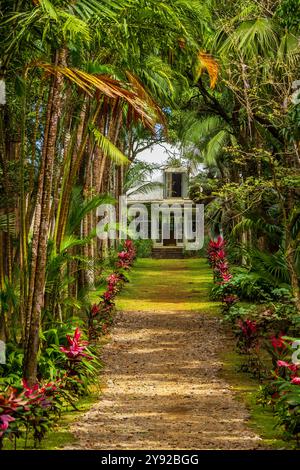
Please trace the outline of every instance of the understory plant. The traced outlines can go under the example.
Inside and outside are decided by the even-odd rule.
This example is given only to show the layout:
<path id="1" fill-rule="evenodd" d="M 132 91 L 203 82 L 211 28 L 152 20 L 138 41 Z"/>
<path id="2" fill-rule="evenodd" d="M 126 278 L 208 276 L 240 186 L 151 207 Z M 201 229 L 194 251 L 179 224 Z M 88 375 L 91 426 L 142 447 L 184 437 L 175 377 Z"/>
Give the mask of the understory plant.
<path id="1" fill-rule="evenodd" d="M 125 282 L 128 282 L 128 272 L 132 266 L 136 256 L 136 250 L 133 241 L 129 239 L 126 239 L 117 254 L 114 264 L 114 270 L 106 279 L 106 285 L 105 290 L 100 299 L 99 303 L 95 303 L 91 306 L 88 314 L 89 320 L 89 336 L 94 338 L 102 333 L 106 333 L 108 327 L 112 321 L 112 316 L 115 306 L 115 298 L 122 288 Z"/>
<path id="2" fill-rule="evenodd" d="M 45 349 L 41 353 L 39 372 L 39 381 L 30 387 L 20 373 L 22 369 L 18 369 L 19 374 L 15 374 L 14 370 L 10 371 L 10 365 L 15 364 L 8 355 L 8 361 L 3 371 L 4 375 L 0 385 L 0 449 L 4 447 L 5 440 L 10 440 L 16 449 L 18 440 L 22 438 L 26 449 L 29 438 L 33 440 L 34 447 L 39 446 L 49 430 L 58 422 L 62 412 L 69 406 L 77 409 L 76 404 L 81 396 L 86 396 L 90 391 L 90 385 L 97 383 L 100 364 L 96 356 L 96 349 L 84 337 L 83 331 L 77 327 L 62 337 L 57 327 L 45 332 L 43 338 Z M 67 328 L 63 327 L 61 331 L 65 332 Z M 57 338 L 61 343 L 57 344 Z"/>
<path id="3" fill-rule="evenodd" d="M 216 241 L 212 240 L 209 244 L 208 253 L 208 261 L 213 270 L 214 278 L 214 285 L 211 291 L 212 298 L 222 301 L 223 320 L 230 324 L 233 329 L 237 342 L 237 351 L 245 357 L 240 369 L 249 372 L 262 382 L 257 399 L 262 405 L 271 407 L 277 420 L 277 425 L 284 429 L 284 436 L 288 439 L 295 439 L 298 446 L 300 439 L 300 358 L 296 357 L 296 363 L 292 347 L 296 340 L 293 336 L 299 331 L 299 314 L 288 286 L 274 287 L 269 281 L 254 273 L 248 272 L 244 269 L 233 269 L 229 273 L 229 266 L 225 250 L 225 242 L 220 236 Z M 239 303 L 239 299 L 246 300 L 255 300 L 255 304 L 247 305 Z"/>

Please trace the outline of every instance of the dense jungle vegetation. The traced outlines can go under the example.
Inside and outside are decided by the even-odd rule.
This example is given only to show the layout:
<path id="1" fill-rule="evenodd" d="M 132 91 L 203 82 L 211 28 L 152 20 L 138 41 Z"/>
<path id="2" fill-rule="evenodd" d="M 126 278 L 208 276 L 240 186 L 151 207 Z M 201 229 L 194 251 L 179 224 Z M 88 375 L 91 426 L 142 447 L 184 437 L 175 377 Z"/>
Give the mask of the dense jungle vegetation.
<path id="1" fill-rule="evenodd" d="M 209 258 L 216 280 L 211 296 L 223 301 L 224 313 L 230 322 L 241 321 L 240 345 L 246 354 L 255 349 L 259 337 L 257 322 L 264 321 L 263 328 L 278 338 L 299 336 L 300 286 L 300 6 L 298 0 L 6 0 L 0 2 L 0 338 L 7 345 L 7 363 L 0 366 L 0 387 L 14 386 L 22 394 L 0 400 L 0 440 L 9 432 L 18 436 L 17 417 L 12 411 L 26 402 L 32 409 L 23 413 L 20 424 L 39 442 L 48 428 L 51 413 L 59 414 L 66 400 L 75 406 L 75 397 L 84 395 L 99 366 L 95 346 L 87 343 L 106 329 L 116 293 L 128 279 L 128 269 L 143 247 L 130 241 L 105 243 L 96 236 L 97 208 L 101 203 L 118 204 L 118 197 L 139 184 L 142 191 L 149 191 L 148 175 L 154 168 L 139 160 L 139 153 L 158 144 L 171 144 L 180 149 L 181 161 L 191 169 L 198 169 L 189 189 L 190 199 L 205 205 L 206 233 L 211 239 Z M 298 421 L 288 428 L 293 435 L 300 431 L 300 394 L 292 388 L 291 394 L 298 404 Z M 40 405 L 42 399 L 52 397 L 56 390 L 61 390 L 58 402 L 45 411 Z M 290 384 L 290 368 L 280 379 Z M 274 355 L 273 365 L 287 357 Z M 271 326 L 265 318 L 269 313 L 274 321 Z M 274 351 L 283 350 L 283 343 L 278 343 Z M 284 421 L 291 409 L 284 408 Z M 299 387 L 297 376 L 291 387 Z M 252 357 L 250 366 L 259 369 Z"/>

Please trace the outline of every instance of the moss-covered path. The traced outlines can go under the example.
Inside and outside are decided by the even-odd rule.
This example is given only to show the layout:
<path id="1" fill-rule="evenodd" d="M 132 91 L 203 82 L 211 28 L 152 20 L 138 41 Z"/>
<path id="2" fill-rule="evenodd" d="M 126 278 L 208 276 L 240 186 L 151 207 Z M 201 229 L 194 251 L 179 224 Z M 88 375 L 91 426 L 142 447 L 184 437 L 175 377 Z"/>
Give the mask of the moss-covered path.
<path id="1" fill-rule="evenodd" d="M 209 271 L 204 260 L 139 260 L 131 275 L 131 280 L 118 299 L 118 312 L 112 334 L 112 338 L 103 351 L 104 370 L 102 399 L 72 427 L 78 442 L 71 448 L 88 449 L 254 449 L 260 447 L 260 439 L 247 425 L 248 413 L 243 404 L 236 400 L 229 386 L 220 375 L 221 366 L 220 355 L 227 341 L 216 313 L 216 305 L 208 300 L 208 287 L 211 280 Z"/>

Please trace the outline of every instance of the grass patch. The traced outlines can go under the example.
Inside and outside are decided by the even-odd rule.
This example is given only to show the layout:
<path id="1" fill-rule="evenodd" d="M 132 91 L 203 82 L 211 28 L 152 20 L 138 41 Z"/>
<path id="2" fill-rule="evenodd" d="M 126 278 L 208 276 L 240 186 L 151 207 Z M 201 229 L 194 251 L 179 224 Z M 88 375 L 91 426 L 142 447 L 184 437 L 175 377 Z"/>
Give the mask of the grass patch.
<path id="1" fill-rule="evenodd" d="M 116 307 L 120 310 L 136 310 L 151 311 L 155 310 L 186 311 L 191 311 L 200 310 L 204 313 L 218 314 L 218 303 L 214 302 L 209 299 L 209 289 L 211 285 L 212 279 L 211 271 L 205 259 L 139 259 L 130 274 L 131 282 L 125 285 L 124 289 L 117 298 Z"/>
<path id="2" fill-rule="evenodd" d="M 259 387 L 259 382 L 249 374 L 241 371 L 240 369 L 243 362 L 243 357 L 236 352 L 232 351 L 227 351 L 222 354 L 223 369 L 221 374 L 236 393 L 237 399 L 245 403 L 250 415 L 250 419 L 248 425 L 262 438 L 264 446 L 274 449 L 294 449 L 293 444 L 283 440 L 283 430 L 276 426 L 277 421 L 272 411 L 269 407 L 264 407 L 257 403 L 256 397 Z"/>

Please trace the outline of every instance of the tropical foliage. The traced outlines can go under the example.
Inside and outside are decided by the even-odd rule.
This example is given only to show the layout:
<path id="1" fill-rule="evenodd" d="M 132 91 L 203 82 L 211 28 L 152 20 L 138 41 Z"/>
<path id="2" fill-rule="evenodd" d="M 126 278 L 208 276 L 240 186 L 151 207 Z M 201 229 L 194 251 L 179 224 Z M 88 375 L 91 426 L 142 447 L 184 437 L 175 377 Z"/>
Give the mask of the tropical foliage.
<path id="1" fill-rule="evenodd" d="M 126 281 L 136 253 L 152 251 L 139 242 L 135 248 L 131 241 L 101 239 L 96 236 L 97 208 L 100 204 L 117 204 L 121 194 L 148 193 L 159 186 L 150 179 L 157 167 L 138 160 L 142 151 L 167 142 L 175 146 L 194 174 L 190 192 L 191 200 L 205 204 L 206 235 L 211 238 L 208 258 L 216 281 L 211 296 L 222 301 L 224 315 L 234 326 L 239 348 L 249 359 L 249 365 L 263 373 L 257 351 L 264 337 L 271 334 L 281 342 L 280 336 L 299 337 L 300 286 L 300 94 L 299 2 L 295 0 L 239 0 L 232 2 L 225 0 L 75 0 L 8 0 L 1 2 L 0 37 L 0 337 L 7 345 L 7 364 L 1 366 L 3 391 L 0 397 L 0 439 L 32 433 L 36 442 L 40 441 L 53 417 L 71 396 L 59 395 L 58 406 L 53 399 L 53 391 L 64 389 L 78 396 L 87 390 L 97 367 L 86 341 L 95 341 L 111 324 L 115 296 Z M 299 372 L 273 360 L 280 348 L 273 345 L 270 355 L 275 377 L 271 387 L 280 398 L 280 419 L 292 435 L 299 435 Z M 253 312 L 238 301 L 260 304 Z M 59 366 L 64 372 L 64 377 L 56 377 Z M 77 326 L 87 333 L 83 341 Z M 291 362 L 280 356 L 277 360 Z"/>

